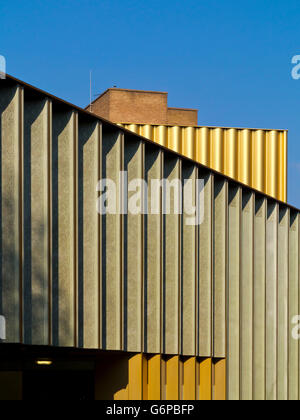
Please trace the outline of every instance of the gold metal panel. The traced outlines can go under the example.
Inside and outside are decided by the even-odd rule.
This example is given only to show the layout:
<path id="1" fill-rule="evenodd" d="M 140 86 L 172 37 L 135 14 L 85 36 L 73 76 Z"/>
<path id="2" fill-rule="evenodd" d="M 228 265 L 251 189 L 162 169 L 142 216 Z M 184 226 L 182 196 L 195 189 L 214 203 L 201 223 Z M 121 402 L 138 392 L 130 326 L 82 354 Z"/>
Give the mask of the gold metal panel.
<path id="1" fill-rule="evenodd" d="M 124 127 L 153 141 L 221 173 L 248 186 L 286 203 L 287 197 L 287 131 L 281 130 L 247 129 L 214 127 L 154 125 L 147 126 L 139 124 L 120 124 Z"/>

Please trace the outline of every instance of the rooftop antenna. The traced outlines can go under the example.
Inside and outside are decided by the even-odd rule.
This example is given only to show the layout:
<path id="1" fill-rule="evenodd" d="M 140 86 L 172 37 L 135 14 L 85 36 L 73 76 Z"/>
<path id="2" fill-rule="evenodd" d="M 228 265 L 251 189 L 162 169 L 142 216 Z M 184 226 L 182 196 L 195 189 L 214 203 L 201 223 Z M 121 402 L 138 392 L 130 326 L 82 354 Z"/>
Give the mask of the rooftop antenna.
<path id="1" fill-rule="evenodd" d="M 92 112 L 92 70 L 90 70 L 90 112 Z"/>

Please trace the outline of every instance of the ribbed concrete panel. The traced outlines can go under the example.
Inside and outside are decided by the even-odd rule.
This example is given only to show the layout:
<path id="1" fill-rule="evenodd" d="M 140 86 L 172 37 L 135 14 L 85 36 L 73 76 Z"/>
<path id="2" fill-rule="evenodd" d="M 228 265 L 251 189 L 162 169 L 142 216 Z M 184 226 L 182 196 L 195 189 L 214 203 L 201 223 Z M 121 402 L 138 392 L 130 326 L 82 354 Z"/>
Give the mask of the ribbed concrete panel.
<path id="1" fill-rule="evenodd" d="M 243 191 L 242 202 L 241 237 L 241 272 L 240 289 L 241 317 L 240 324 L 241 354 L 240 378 L 241 382 L 241 390 L 240 395 L 242 400 L 251 400 L 253 397 L 253 313 L 253 265 L 254 240 L 253 236 L 254 230 L 254 196 L 251 192 Z"/>
<path id="2" fill-rule="evenodd" d="M 200 202 L 200 212 L 203 205 L 204 216 L 202 222 L 199 227 L 198 257 L 199 269 L 199 288 L 198 329 L 199 327 L 198 336 L 198 355 L 205 357 L 211 357 L 212 353 L 212 345 L 213 339 L 212 335 L 213 321 L 213 296 L 212 292 L 213 284 L 213 202 L 214 198 L 213 194 L 214 182 L 213 175 L 205 171 L 199 171 L 198 176 L 204 183 L 203 202 Z"/>
<path id="3" fill-rule="evenodd" d="M 277 389 L 278 385 L 277 378 L 277 368 L 278 358 L 277 331 L 278 325 L 277 321 L 278 311 L 278 248 L 277 244 L 278 238 L 279 209 L 276 203 L 269 202 L 267 212 L 266 243 L 266 400 L 276 400 L 277 396 Z"/>
<path id="4" fill-rule="evenodd" d="M 101 177 L 101 154 L 102 128 L 100 124 L 96 122 L 87 120 L 80 120 L 79 129 L 78 152 L 78 335 L 79 345 L 88 348 L 98 348 L 101 342 L 100 307 L 101 261 L 102 257 L 101 248 L 101 219 L 95 208 L 95 204 L 98 197 L 96 187 Z"/>
<path id="5" fill-rule="evenodd" d="M 196 303 L 197 281 L 197 245 L 196 236 L 198 231 L 195 224 L 196 194 L 196 189 L 197 169 L 192 165 L 183 163 L 182 169 L 183 189 L 183 198 L 184 212 L 182 220 L 182 253 L 181 257 L 182 269 L 181 298 L 181 353 L 185 355 L 196 355 Z"/>
<path id="6" fill-rule="evenodd" d="M 278 337 L 277 341 L 278 345 L 278 362 L 277 383 L 278 381 L 277 396 L 278 400 L 288 400 L 288 339 L 289 335 L 288 331 L 289 327 L 288 314 L 288 299 L 289 257 L 288 259 L 289 251 L 288 252 L 289 244 L 289 212 L 287 208 L 280 208 L 279 215 L 278 242 Z"/>
<path id="7" fill-rule="evenodd" d="M 144 352 L 151 353 L 159 353 L 161 350 L 161 335 L 162 313 L 161 301 L 162 281 L 162 187 L 156 188 L 158 182 L 160 184 L 163 174 L 163 153 L 159 150 L 153 147 L 146 145 L 145 154 L 145 177 L 148 187 L 148 198 L 147 202 L 148 214 L 145 215 L 144 220 L 145 261 L 144 284 Z"/>
<path id="8" fill-rule="evenodd" d="M 16 86 L 7 88 L 1 87 L 0 104 L 0 130 L 1 152 L 1 276 L 2 280 L 0 289 L 1 297 L 1 307 L 0 309 L 6 320 L 7 341 L 12 342 L 20 342 L 22 332 L 20 327 L 21 305 L 20 287 L 22 286 L 20 272 L 22 268 L 22 250 L 20 246 L 22 238 L 21 220 L 22 214 L 22 177 L 21 173 L 22 167 L 23 123 L 23 89 L 19 87 Z"/>
<path id="9" fill-rule="evenodd" d="M 253 317 L 254 321 L 253 326 L 253 381 L 253 400 L 265 400 L 266 383 L 265 372 L 266 372 L 265 365 L 266 360 L 265 356 L 266 316 L 266 229 L 267 207 L 267 200 L 261 197 L 257 196 L 255 202 L 254 238 L 254 298 Z"/>
<path id="10" fill-rule="evenodd" d="M 227 311 L 228 327 L 227 332 L 228 336 L 227 345 L 227 367 L 230 372 L 228 379 L 228 398 L 231 400 L 240 400 L 240 316 L 241 310 L 240 306 L 241 258 L 241 222 L 242 194 L 241 189 L 237 186 L 232 186 L 229 189 L 228 230 L 228 302 Z"/>
<path id="11" fill-rule="evenodd" d="M 296 320 L 298 320 L 300 304 L 299 303 L 299 214 L 290 210 L 289 241 L 289 318 L 288 316 L 289 324 L 289 352 L 288 391 L 289 400 L 298 400 L 299 396 L 299 340 L 292 334 L 293 330 L 297 325 L 293 321 L 296 316 Z"/>
<path id="12" fill-rule="evenodd" d="M 50 156 L 52 121 L 51 103 L 47 99 L 27 100 L 25 96 L 24 119 L 24 210 L 23 214 L 24 232 L 24 238 L 23 299 L 24 316 L 23 321 L 23 335 L 24 343 L 29 344 L 45 345 L 49 344 L 49 259 L 49 221 L 50 217 L 49 210 L 50 200 L 48 187 L 50 180 Z"/>
<path id="13" fill-rule="evenodd" d="M 214 286 L 213 284 L 214 292 L 214 347 L 213 353 L 215 358 L 224 358 L 226 355 L 226 292 L 227 270 L 227 233 L 228 211 L 228 183 L 221 178 L 215 177 L 214 190 Z"/>
<path id="14" fill-rule="evenodd" d="M 102 178 L 110 180 L 113 195 L 107 198 L 107 206 L 106 213 L 102 218 L 102 288 L 101 292 L 102 300 L 102 348 L 109 350 L 120 350 L 122 347 L 122 300 L 124 273 L 123 268 L 123 219 L 122 212 L 123 195 L 124 191 L 122 178 L 120 174 L 124 167 L 124 135 L 119 131 L 103 130 L 102 151 Z M 114 203 L 114 197 L 117 197 L 117 202 Z"/>
<path id="15" fill-rule="evenodd" d="M 285 202 L 287 198 L 287 131 L 279 130 L 250 129 L 185 126 L 126 124 L 119 124 L 126 128 L 174 151 L 192 159 L 201 164 L 213 169 L 263 193 L 268 194 L 275 198 Z"/>
<path id="16" fill-rule="evenodd" d="M 53 240 L 52 244 L 53 248 L 53 261 L 54 265 L 53 274 L 53 294 L 52 298 L 53 310 L 53 344 L 64 346 L 74 346 L 76 338 L 75 332 L 76 324 L 75 318 L 76 284 L 77 269 L 76 268 L 76 190 L 77 168 L 76 161 L 78 142 L 78 128 L 77 113 L 72 111 L 68 112 L 57 111 L 53 108 L 53 125 L 52 158 L 53 213 L 52 217 L 53 221 Z"/>
<path id="17" fill-rule="evenodd" d="M 163 282 L 163 353 L 168 354 L 179 354 L 179 343 L 180 337 L 179 332 L 180 296 L 181 264 L 181 214 L 180 216 L 182 206 L 180 193 L 182 188 L 181 181 L 181 165 L 179 159 L 175 159 L 165 154 L 164 167 L 164 177 L 166 181 L 163 198 L 164 207 L 166 211 L 164 216 L 163 235 L 165 239 L 163 243 L 163 259 L 164 267 L 163 271 L 164 275 Z"/>
<path id="18" fill-rule="evenodd" d="M 143 242 L 143 216 L 144 196 L 145 192 L 143 183 L 135 180 L 142 180 L 144 176 L 144 145 L 131 137 L 125 139 L 126 141 L 124 155 L 124 169 L 128 175 L 128 215 L 124 216 L 124 295 L 123 299 L 124 309 L 124 350 L 129 351 L 142 352 L 142 308 L 143 272 L 144 267 L 143 262 L 144 251 Z"/>

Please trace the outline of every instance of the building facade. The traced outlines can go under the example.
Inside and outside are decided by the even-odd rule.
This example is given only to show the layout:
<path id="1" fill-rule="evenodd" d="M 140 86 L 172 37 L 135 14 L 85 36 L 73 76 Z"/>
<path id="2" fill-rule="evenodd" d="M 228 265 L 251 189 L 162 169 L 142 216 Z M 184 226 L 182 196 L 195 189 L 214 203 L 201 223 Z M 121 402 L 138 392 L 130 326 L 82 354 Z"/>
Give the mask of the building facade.
<path id="1" fill-rule="evenodd" d="M 0 314 L 5 320 L 5 334 L 0 345 L 0 396 L 11 389 L 11 395 L 30 398 L 37 390 L 37 380 L 55 385 L 63 377 L 89 384 L 78 398 L 117 399 L 299 399 L 299 341 L 292 335 L 293 323 L 299 312 L 299 211 L 260 190 L 251 188 L 251 182 L 240 182 L 238 176 L 230 177 L 210 165 L 204 165 L 192 155 L 180 152 L 74 106 L 11 77 L 0 83 L 1 189 L 1 253 Z M 260 137 L 265 155 L 270 157 L 272 171 L 264 174 L 264 185 L 272 184 L 271 172 L 277 173 L 276 192 L 286 190 L 284 170 L 286 132 L 254 130 L 250 138 Z M 154 180 L 179 181 L 183 200 L 189 199 L 196 215 L 202 215 L 196 223 L 190 223 L 192 213 L 173 211 L 183 206 L 176 194 L 167 196 L 169 192 L 163 183 L 157 197 L 151 192 Z M 107 179 L 113 183 L 117 198 L 116 211 L 100 215 L 97 205 L 102 191 L 98 181 Z M 142 180 L 140 191 L 140 209 L 137 213 L 127 211 L 135 192 L 127 186 L 136 180 Z M 165 202 L 169 196 L 172 211 L 165 212 Z M 275 155 L 274 147 L 278 139 L 282 143 Z M 154 203 L 156 211 L 148 212 Z M 126 173 L 127 182 L 119 175 Z M 8 383 L 17 385 L 7 388 Z"/>

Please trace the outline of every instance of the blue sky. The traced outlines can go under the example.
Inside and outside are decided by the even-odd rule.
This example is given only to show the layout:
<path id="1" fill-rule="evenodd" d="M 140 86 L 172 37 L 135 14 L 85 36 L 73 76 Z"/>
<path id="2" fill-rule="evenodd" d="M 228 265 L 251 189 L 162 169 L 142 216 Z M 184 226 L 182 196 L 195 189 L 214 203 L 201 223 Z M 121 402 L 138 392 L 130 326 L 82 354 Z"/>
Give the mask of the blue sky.
<path id="1" fill-rule="evenodd" d="M 299 184 L 300 180 L 300 80 L 292 80 L 292 56 L 300 54 L 300 13 L 299 0 L 205 0 L 81 0 L 37 0 L 17 1 L 11 0 L 0 3 L 0 55 L 6 56 L 8 73 L 77 105 L 84 106 L 89 103 L 89 71 L 93 69 L 93 93 L 97 94 L 114 85 L 118 87 L 169 91 L 169 106 L 199 108 L 199 124 L 244 127 L 289 129 L 289 202 L 300 208 Z"/>

